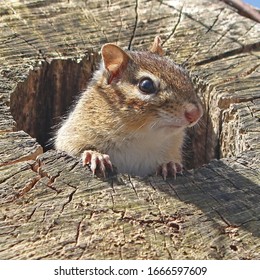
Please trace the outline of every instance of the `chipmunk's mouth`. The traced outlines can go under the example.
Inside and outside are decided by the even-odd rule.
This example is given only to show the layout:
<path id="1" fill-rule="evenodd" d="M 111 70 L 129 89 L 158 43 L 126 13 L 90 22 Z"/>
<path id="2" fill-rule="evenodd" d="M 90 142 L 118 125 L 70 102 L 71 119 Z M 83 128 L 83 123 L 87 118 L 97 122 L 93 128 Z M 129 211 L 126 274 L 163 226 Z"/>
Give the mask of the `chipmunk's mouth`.
<path id="1" fill-rule="evenodd" d="M 162 132 L 168 134 L 178 134 L 179 132 L 184 130 L 187 126 L 176 125 L 172 124 L 163 124 L 165 125 L 161 125 L 156 128 L 159 132 Z"/>
<path id="2" fill-rule="evenodd" d="M 178 130 L 183 129 L 189 125 L 189 124 L 185 119 L 181 119 L 167 120 L 164 119 L 164 120 L 159 121 L 156 127 L 156 128 L 161 129 L 165 129 Z"/>
<path id="3" fill-rule="evenodd" d="M 159 126 L 159 128 L 164 129 L 164 128 L 175 129 L 181 129 L 185 127 L 186 126 L 171 124 L 167 124 Z"/>

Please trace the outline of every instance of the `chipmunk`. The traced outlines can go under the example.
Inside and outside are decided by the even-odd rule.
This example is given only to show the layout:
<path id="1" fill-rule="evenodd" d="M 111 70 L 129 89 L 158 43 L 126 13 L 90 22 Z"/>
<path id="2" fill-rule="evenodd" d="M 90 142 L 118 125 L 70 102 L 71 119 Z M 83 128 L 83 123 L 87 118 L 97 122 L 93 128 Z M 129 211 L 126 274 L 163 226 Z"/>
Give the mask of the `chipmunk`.
<path id="1" fill-rule="evenodd" d="M 183 68 L 164 56 L 160 37 L 156 36 L 149 51 L 126 51 L 111 43 L 104 44 L 101 50 L 102 60 L 100 69 L 95 72 L 92 79 L 87 88 L 82 94 L 73 110 L 57 132 L 55 139 L 55 147 L 72 155 L 82 155 L 83 165 L 89 165 L 94 175 L 99 172 L 105 177 L 107 171 L 112 170 L 115 165 L 119 173 L 127 173 L 131 175 L 142 176 L 150 175 L 154 173 L 161 174 L 164 179 L 168 176 L 173 176 L 182 171 L 182 149 L 185 133 L 185 128 L 194 126 L 203 114 L 201 103 L 196 95 L 191 81 L 187 73 Z"/>

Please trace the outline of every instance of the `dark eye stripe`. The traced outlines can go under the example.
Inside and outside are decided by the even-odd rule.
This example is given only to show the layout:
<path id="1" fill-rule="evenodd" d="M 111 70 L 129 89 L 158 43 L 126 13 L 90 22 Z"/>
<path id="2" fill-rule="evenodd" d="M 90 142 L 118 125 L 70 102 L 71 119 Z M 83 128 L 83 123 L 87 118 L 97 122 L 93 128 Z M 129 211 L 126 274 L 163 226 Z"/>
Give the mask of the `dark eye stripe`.
<path id="1" fill-rule="evenodd" d="M 147 77 L 143 78 L 139 81 L 139 82 L 138 86 L 141 92 L 145 94 L 155 94 L 157 92 L 157 88 L 155 84 L 151 78 Z"/>

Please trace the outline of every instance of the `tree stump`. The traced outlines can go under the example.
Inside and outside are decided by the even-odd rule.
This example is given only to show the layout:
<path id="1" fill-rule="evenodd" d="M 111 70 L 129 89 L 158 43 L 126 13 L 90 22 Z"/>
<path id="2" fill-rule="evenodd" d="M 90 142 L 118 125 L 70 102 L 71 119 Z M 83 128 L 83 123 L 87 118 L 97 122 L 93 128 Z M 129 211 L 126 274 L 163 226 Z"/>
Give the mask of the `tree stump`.
<path id="1" fill-rule="evenodd" d="M 26 0 L 19 2 L 5 0 L 0 2 L 0 155 L 1 186 L 0 259 L 260 259 L 260 192 L 259 157 L 260 129 L 259 125 L 260 97 L 259 87 L 260 83 L 260 25 L 238 15 L 223 3 L 216 1 L 142 1 L 54 1 Z M 87 83 L 99 61 L 99 52 L 101 45 L 107 42 L 115 42 L 121 46 L 136 49 L 146 49 L 156 35 L 160 35 L 167 55 L 177 62 L 186 64 L 192 75 L 195 85 L 204 105 L 204 117 L 199 126 L 190 130 L 184 150 L 186 165 L 189 170 L 175 180 L 158 177 L 137 178 L 122 174 L 106 180 L 93 177 L 87 169 L 82 167 L 79 159 L 57 152 L 47 145 L 53 126 L 57 124 Z"/>

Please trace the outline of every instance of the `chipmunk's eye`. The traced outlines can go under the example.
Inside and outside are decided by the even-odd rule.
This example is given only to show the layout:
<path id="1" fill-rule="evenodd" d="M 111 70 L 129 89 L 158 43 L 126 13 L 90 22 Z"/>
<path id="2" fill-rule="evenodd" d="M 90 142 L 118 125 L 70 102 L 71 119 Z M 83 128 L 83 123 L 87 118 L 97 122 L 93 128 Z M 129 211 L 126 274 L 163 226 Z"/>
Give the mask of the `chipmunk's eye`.
<path id="1" fill-rule="evenodd" d="M 141 79 L 138 85 L 140 90 L 144 93 L 147 94 L 155 94 L 157 92 L 157 88 L 155 84 L 151 78 L 146 77 Z"/>

